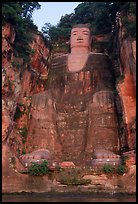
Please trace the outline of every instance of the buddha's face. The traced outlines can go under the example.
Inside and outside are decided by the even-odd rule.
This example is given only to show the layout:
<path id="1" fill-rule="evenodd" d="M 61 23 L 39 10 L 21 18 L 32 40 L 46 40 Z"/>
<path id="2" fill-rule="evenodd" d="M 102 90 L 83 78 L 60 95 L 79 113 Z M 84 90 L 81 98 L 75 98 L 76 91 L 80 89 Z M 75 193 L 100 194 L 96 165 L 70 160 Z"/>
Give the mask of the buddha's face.
<path id="1" fill-rule="evenodd" d="M 90 32 L 89 28 L 81 27 L 83 28 L 73 28 L 71 32 L 71 48 L 76 47 L 86 47 L 90 48 L 91 39 Z"/>

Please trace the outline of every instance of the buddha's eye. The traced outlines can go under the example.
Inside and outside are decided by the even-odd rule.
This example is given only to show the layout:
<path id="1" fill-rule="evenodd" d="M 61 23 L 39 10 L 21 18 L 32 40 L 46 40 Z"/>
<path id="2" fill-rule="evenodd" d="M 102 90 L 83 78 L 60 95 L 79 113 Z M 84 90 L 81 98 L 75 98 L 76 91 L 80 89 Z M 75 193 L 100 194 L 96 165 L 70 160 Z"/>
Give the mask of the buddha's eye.
<path id="1" fill-rule="evenodd" d="M 77 35 L 77 32 L 73 32 L 72 35 Z"/>
<path id="2" fill-rule="evenodd" d="M 84 31 L 83 33 L 84 35 L 88 35 L 88 32 Z"/>

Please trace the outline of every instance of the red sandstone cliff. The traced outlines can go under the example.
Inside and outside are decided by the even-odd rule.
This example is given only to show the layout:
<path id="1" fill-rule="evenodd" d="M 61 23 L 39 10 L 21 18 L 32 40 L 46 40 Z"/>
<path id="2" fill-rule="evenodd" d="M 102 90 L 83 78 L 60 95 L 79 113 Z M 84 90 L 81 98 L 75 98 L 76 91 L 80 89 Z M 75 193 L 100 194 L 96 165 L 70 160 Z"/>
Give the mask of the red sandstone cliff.
<path id="1" fill-rule="evenodd" d="M 44 90 L 44 86 L 47 79 L 48 72 L 49 56 L 49 50 L 41 34 L 39 33 L 34 33 L 34 40 L 30 45 L 34 53 L 30 57 L 30 62 L 27 64 L 23 64 L 23 60 L 14 56 L 13 51 L 13 47 L 16 36 L 13 26 L 12 28 L 9 23 L 2 27 L 2 138 L 3 142 L 8 139 L 8 142 L 12 144 L 14 149 L 16 150 L 16 154 L 22 150 L 23 143 L 23 139 L 19 133 L 19 128 L 27 129 L 27 124 L 30 104 L 31 102 L 31 96 L 36 93 Z"/>
<path id="2" fill-rule="evenodd" d="M 131 37 L 128 33 L 126 36 L 126 30 L 125 26 L 123 26 L 122 22 L 123 14 L 120 14 L 118 23 L 119 25 L 118 37 L 119 47 L 120 56 L 119 57 L 120 63 L 119 68 L 120 66 L 120 81 L 118 77 L 118 81 L 117 88 L 120 98 L 121 98 L 123 116 L 123 120 L 126 125 L 127 137 L 128 146 L 129 150 L 134 150 L 136 147 L 136 39 Z"/>

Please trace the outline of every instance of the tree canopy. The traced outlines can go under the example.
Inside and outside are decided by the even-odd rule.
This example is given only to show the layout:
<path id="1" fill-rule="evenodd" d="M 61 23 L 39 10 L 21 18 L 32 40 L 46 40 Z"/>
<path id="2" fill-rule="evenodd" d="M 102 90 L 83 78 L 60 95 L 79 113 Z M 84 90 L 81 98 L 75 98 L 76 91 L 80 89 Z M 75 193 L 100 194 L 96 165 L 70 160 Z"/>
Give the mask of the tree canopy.
<path id="1" fill-rule="evenodd" d="M 128 15 L 136 15 L 136 2 L 82 2 L 74 9 L 74 13 L 66 14 L 62 16 L 58 24 L 54 26 L 49 23 L 45 23 L 42 29 L 42 33 L 45 39 L 47 39 L 48 44 L 51 40 L 53 43 L 61 41 L 65 42 L 69 40 L 70 34 L 71 29 L 74 24 L 82 23 L 89 23 L 91 26 L 92 34 L 96 35 L 101 34 L 107 34 L 112 31 L 112 27 L 116 22 L 116 12 L 124 10 L 123 11 L 125 14 L 122 20 L 124 26 L 125 25 L 128 33 L 135 38 L 136 34 L 136 23 L 133 19 L 135 18 L 128 18 Z M 15 28 L 16 36 L 14 46 L 14 55 L 16 56 L 22 57 L 25 61 L 29 60 L 29 55 L 31 51 L 30 46 L 29 48 L 29 43 L 33 38 L 32 32 L 34 31 L 37 32 L 38 27 L 34 25 L 32 18 L 32 14 L 35 9 L 40 9 L 41 5 L 37 2 L 2 2 L 2 24 L 9 23 Z"/>
<path id="2" fill-rule="evenodd" d="M 40 9 L 40 6 L 38 2 L 2 2 L 2 24 L 9 23 L 14 27 L 16 34 L 14 45 L 14 55 L 23 58 L 24 62 L 29 61 L 29 55 L 31 51 L 31 49 L 29 45 L 29 42 L 33 39 L 32 36 L 32 32 L 33 30 L 37 31 L 37 26 L 33 25 L 32 14 L 35 9 Z"/>
<path id="3" fill-rule="evenodd" d="M 64 35 L 65 39 L 65 40 L 70 38 L 69 37 L 71 28 L 74 24 L 82 23 L 81 24 L 85 23 L 89 23 L 90 24 L 92 29 L 92 33 L 96 35 L 99 34 L 106 34 L 111 32 L 112 30 L 112 26 L 115 25 L 116 21 L 116 12 L 117 12 L 123 9 L 124 11 L 128 11 L 131 6 L 131 10 L 134 10 L 134 4 L 132 7 L 130 2 L 82 2 L 74 9 L 74 13 L 69 14 L 65 14 L 65 15 L 61 17 L 60 22 L 55 26 L 49 25 L 49 27 L 46 27 L 46 24 L 43 26 L 42 31 L 45 35 L 45 30 L 47 34 L 52 41 L 53 42 L 59 41 Z"/>

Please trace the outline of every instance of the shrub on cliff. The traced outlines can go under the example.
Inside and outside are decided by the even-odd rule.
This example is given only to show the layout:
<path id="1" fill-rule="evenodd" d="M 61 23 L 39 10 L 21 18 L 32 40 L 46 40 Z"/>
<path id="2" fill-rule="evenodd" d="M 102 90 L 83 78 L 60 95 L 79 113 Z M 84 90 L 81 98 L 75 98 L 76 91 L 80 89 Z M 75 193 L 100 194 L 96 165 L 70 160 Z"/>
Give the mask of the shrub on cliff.
<path id="1" fill-rule="evenodd" d="M 104 174 L 105 173 L 110 174 L 108 173 L 113 173 L 114 170 L 112 166 L 108 164 L 105 164 L 103 167 Z"/>
<path id="2" fill-rule="evenodd" d="M 120 165 L 119 167 L 118 165 L 117 171 L 116 169 L 117 174 L 122 175 L 127 172 L 127 167 L 124 165 Z"/>
<path id="3" fill-rule="evenodd" d="M 40 164 L 36 163 L 32 163 L 32 164 L 28 169 L 27 173 L 32 176 L 36 176 L 49 174 L 50 172 L 48 165 L 48 163 L 45 159 L 45 161 L 42 161 L 44 162 Z"/>
<path id="4" fill-rule="evenodd" d="M 111 166 L 112 165 L 106 164 L 103 166 L 103 172 L 107 174 L 115 173 L 113 174 L 117 173 L 118 175 L 122 175 L 127 172 L 127 168 L 126 165 L 122 164 L 117 167 L 116 168 Z"/>

